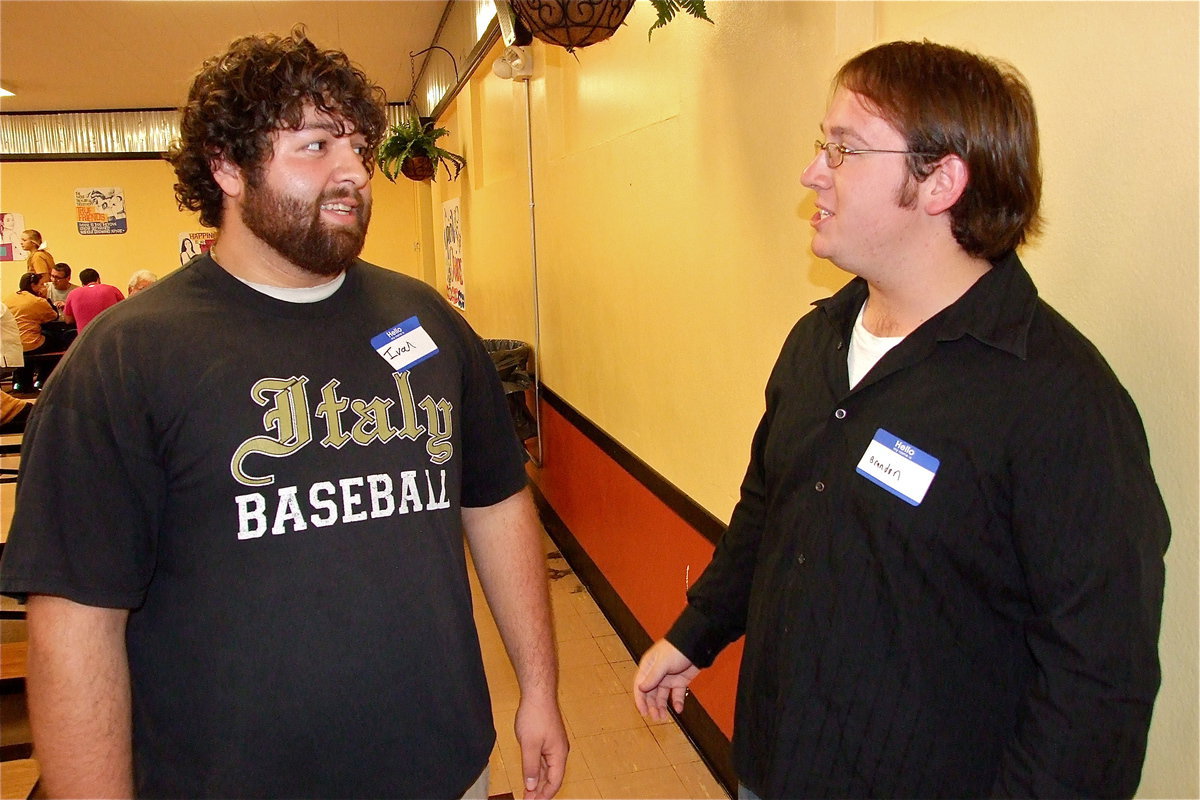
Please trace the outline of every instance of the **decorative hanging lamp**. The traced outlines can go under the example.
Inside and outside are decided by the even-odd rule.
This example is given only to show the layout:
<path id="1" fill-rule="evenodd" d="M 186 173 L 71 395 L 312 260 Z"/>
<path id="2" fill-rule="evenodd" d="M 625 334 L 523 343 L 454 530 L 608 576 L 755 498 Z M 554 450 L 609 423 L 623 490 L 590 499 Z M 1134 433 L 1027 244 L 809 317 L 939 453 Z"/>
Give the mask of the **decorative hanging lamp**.
<path id="1" fill-rule="evenodd" d="M 563 47 L 570 53 L 577 48 L 583 48 L 610 38 L 632 10 L 634 0 L 511 0 L 511 6 L 524 26 L 537 38 L 549 44 Z"/>

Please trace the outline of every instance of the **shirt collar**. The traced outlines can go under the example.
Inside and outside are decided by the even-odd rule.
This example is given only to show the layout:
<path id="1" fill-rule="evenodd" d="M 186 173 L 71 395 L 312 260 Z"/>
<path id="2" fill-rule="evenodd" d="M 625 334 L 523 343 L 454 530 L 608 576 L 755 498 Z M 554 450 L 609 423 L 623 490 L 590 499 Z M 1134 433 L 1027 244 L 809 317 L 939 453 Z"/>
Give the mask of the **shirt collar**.
<path id="1" fill-rule="evenodd" d="M 1013 250 L 992 261 L 993 268 L 983 275 L 964 295 L 920 327 L 912 335 L 924 332 L 939 341 L 950 341 L 969 335 L 986 345 L 1011 353 L 1022 359 L 1026 357 L 1028 334 L 1038 300 L 1036 286 Z M 861 278 L 855 278 L 833 296 L 814 302 L 847 341 L 855 316 L 868 294 L 867 282 Z"/>

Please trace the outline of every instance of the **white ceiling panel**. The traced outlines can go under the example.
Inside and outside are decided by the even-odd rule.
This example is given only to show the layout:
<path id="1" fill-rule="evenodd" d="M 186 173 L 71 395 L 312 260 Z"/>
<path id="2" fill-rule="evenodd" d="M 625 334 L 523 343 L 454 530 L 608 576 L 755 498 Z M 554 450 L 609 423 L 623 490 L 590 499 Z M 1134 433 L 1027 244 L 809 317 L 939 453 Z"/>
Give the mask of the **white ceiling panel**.
<path id="1" fill-rule="evenodd" d="M 305 2 L 275 0 L 1 0 L 0 5 L 0 84 L 16 96 L 0 98 L 0 112 L 39 112 L 180 107 L 192 78 L 204 59 L 224 50 L 233 39 L 250 33 L 286 33 L 298 22 L 306 25 L 309 37 L 320 47 L 342 49 L 372 78 L 383 86 L 391 103 L 405 100 L 413 77 L 408 53 L 429 47 L 448 0 L 312 0 Z"/>

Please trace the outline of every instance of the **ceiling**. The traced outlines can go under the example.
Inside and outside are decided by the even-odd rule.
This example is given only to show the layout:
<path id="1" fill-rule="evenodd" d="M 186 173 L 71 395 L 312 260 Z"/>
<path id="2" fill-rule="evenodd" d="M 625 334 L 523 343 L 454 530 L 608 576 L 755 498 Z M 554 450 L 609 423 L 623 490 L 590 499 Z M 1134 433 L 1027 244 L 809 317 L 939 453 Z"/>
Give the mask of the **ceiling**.
<path id="1" fill-rule="evenodd" d="M 16 96 L 0 98 L 0 112 L 38 112 L 179 107 L 184 101 L 190 82 L 204 59 L 225 50 L 230 41 L 245 34 L 270 32 L 286 34 L 295 23 L 305 23 L 309 36 L 319 47 L 344 50 L 367 75 L 383 86 L 391 103 L 405 100 L 411 90 L 412 70 L 408 54 L 429 46 L 449 0 L 320 0 L 304 2 L 281 0 L 1 0 L 0 5 L 0 84 Z M 418 56 L 416 66 L 418 72 L 425 56 Z"/>

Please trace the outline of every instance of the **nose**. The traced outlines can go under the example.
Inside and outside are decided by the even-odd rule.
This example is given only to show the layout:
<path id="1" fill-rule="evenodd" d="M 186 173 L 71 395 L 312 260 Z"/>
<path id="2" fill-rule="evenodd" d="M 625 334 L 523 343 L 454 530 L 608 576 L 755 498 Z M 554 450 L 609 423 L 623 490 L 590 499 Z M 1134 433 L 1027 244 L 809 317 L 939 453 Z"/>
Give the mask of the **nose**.
<path id="1" fill-rule="evenodd" d="M 348 138 L 339 138 L 337 142 L 338 158 L 333 179 L 338 182 L 349 182 L 356 188 L 361 189 L 369 183 L 370 175 L 362 154 L 356 151 L 356 144 L 351 142 Z"/>
<path id="2" fill-rule="evenodd" d="M 801 181 L 805 187 L 815 190 L 829 187 L 830 169 L 827 164 L 824 152 L 818 151 L 810 161 L 802 174 Z"/>

